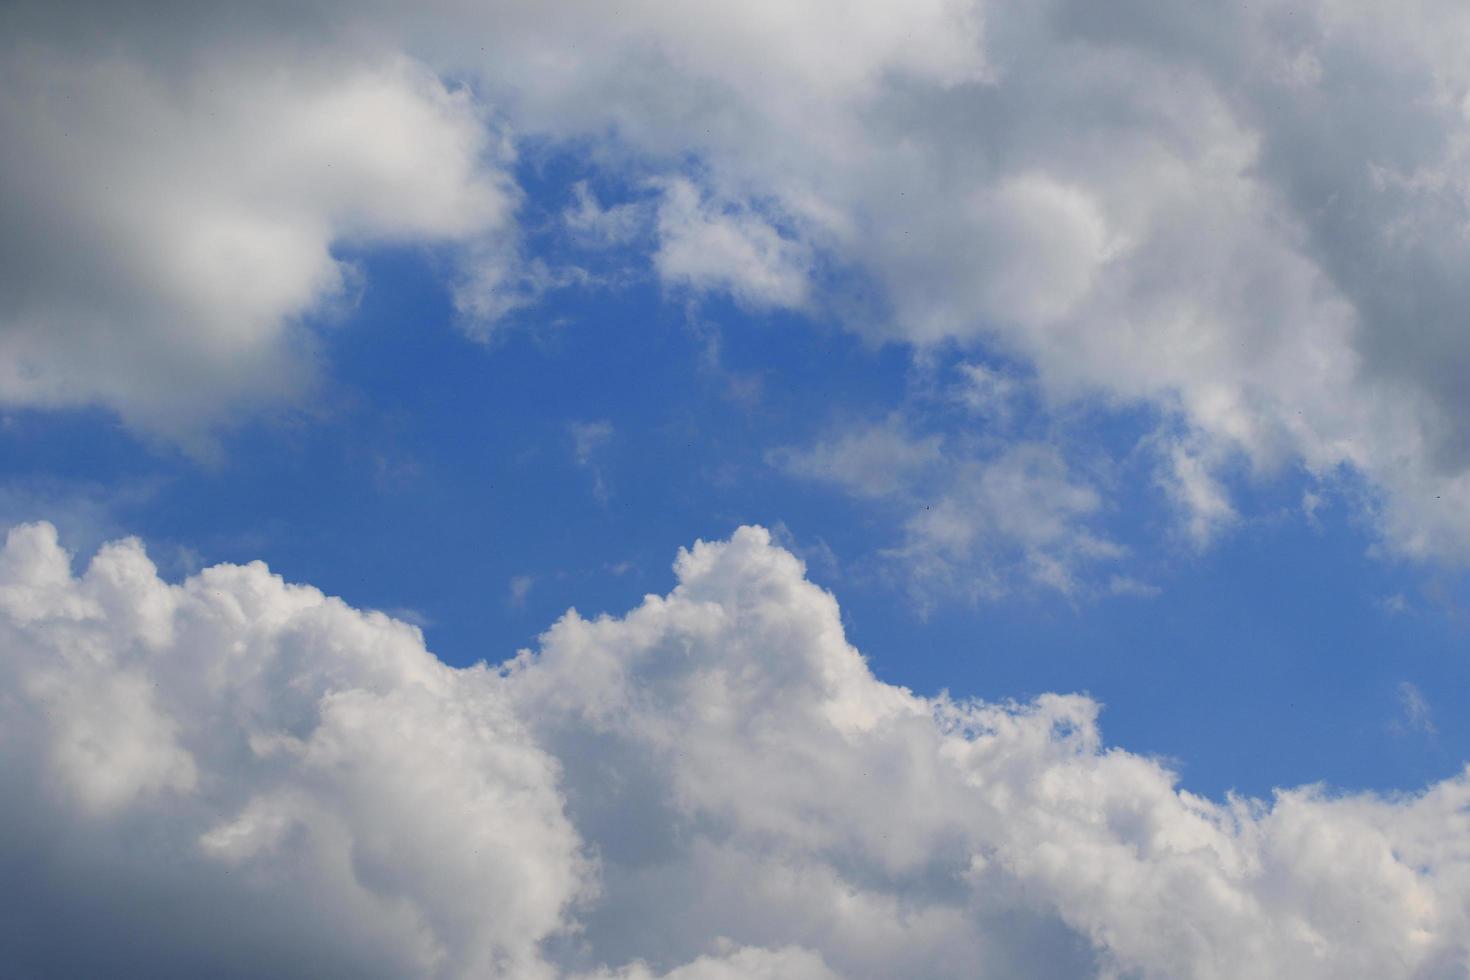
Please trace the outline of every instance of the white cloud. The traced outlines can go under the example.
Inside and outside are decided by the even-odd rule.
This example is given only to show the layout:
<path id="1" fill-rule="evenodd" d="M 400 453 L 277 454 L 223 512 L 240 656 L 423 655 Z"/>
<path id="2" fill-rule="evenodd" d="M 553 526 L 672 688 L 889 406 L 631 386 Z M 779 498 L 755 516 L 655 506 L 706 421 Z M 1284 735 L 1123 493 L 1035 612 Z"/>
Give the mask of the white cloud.
<path id="1" fill-rule="evenodd" d="M 5 915 L 22 941 L 0 954 L 10 972 L 94 972 L 121 961 L 152 975 L 314 975 L 341 969 L 365 976 L 571 976 L 644 978 L 973 976 L 1310 977 L 1457 975 L 1470 961 L 1470 778 L 1454 777 L 1411 797 L 1330 796 L 1315 788 L 1279 791 L 1272 801 L 1212 801 L 1184 792 L 1158 761 L 1102 745 L 1095 701 L 1069 694 L 1002 706 L 926 698 L 879 681 L 844 638 L 836 600 L 805 580 L 801 564 L 756 528 L 680 554 L 677 587 L 619 618 L 566 616 L 507 668 L 448 669 L 425 652 L 417 629 L 273 578 L 262 565 L 214 567 L 174 587 L 159 580 L 135 541 L 108 546 L 75 578 L 49 526 L 16 529 L 0 556 L 0 813 Z"/>
<path id="2" fill-rule="evenodd" d="M 705 200 L 693 183 L 680 177 L 665 181 L 657 221 L 660 244 L 653 261 L 662 281 L 698 291 L 725 290 L 745 305 L 755 308 L 801 307 L 807 298 L 810 258 L 806 245 L 785 235 L 749 207 Z"/>
<path id="3" fill-rule="evenodd" d="M 516 718 L 493 671 L 447 669 L 424 650 L 419 630 L 378 613 L 360 613 L 309 588 L 287 586 L 260 565 L 212 568 L 175 587 L 160 581 L 136 540 L 107 545 L 75 579 L 49 525 L 13 529 L 0 559 L 0 661 L 4 706 L 0 730 L 7 918 L 30 939 L 4 954 L 6 973 L 110 973 L 119 959 L 148 974 L 319 975 L 325 971 L 384 976 L 545 975 L 537 943 L 567 924 L 569 904 L 585 890 L 589 868 L 558 796 L 556 763 L 537 747 Z"/>
<path id="4" fill-rule="evenodd" d="M 568 426 L 573 442 L 573 449 L 576 462 L 581 466 L 588 466 L 593 462 L 596 454 L 610 441 L 614 434 L 614 429 L 611 423 L 606 420 L 597 420 L 588 422 L 574 422 Z"/>
<path id="5" fill-rule="evenodd" d="M 959 364 L 958 371 L 962 380 L 952 397 L 977 416 L 1001 425 L 1006 424 L 1010 419 L 1022 386 L 1018 380 L 981 362 Z"/>
<path id="6" fill-rule="evenodd" d="M 1437 730 L 1433 720 L 1433 712 L 1419 687 L 1409 681 L 1401 681 L 1398 686 L 1398 698 L 1402 713 L 1402 720 L 1394 723 L 1398 731 L 1408 730 L 1432 737 Z"/>
<path id="7" fill-rule="evenodd" d="M 584 179 L 573 186 L 573 204 L 564 211 L 562 217 L 563 222 L 576 238 L 587 245 L 601 247 L 626 244 L 644 232 L 651 219 L 648 208 L 636 203 L 627 203 L 604 207 Z"/>
<path id="8" fill-rule="evenodd" d="M 1079 580 L 1092 564 L 1122 559 L 1126 551 L 1094 528 L 1103 503 L 1097 489 L 1071 472 L 1060 452 L 1044 444 L 1020 442 L 991 457 L 961 461 L 934 498 L 905 522 L 905 542 L 895 553 L 911 564 L 921 589 L 957 592 L 975 599 L 1007 593 L 1017 580 L 1071 594 L 1084 588 Z"/>
<path id="9" fill-rule="evenodd" d="M 1114 596 L 1126 596 L 1138 598 L 1154 598 L 1162 594 L 1162 589 L 1155 585 L 1134 578 L 1130 576 L 1114 574 L 1108 580 L 1107 591 Z"/>
<path id="10" fill-rule="evenodd" d="M 1055 405 L 1086 394 L 1153 407 L 1212 445 L 1201 462 L 1241 453 L 1261 476 L 1298 462 L 1322 480 L 1355 470 L 1383 492 L 1379 524 L 1392 546 L 1421 557 L 1470 555 L 1470 460 L 1463 431 L 1465 266 L 1469 75 L 1458 52 L 1470 26 L 1461 4 L 1418 0 L 1402 12 L 1363 4 L 1271 2 L 1227 5 L 1210 17 L 1129 6 L 1104 19 L 1085 2 L 1022 5 L 907 4 L 902 31 L 881 3 L 847 5 L 831 19 L 756 4 L 694 20 L 657 7 L 620 8 L 615 26 L 590 17 L 566 29 L 510 34 L 484 75 L 518 92 L 520 125 L 567 137 L 608 132 L 665 171 L 693 155 L 722 203 L 689 226 L 711 235 L 673 276 L 746 294 L 747 302 L 829 310 L 870 335 L 925 344 L 983 340 L 1032 365 Z M 771 272 L 809 268 L 814 261 L 867 273 L 883 293 L 872 310 L 807 278 Z M 732 222 L 742 205 L 787 216 L 789 237 Z M 682 214 L 709 209 L 690 190 Z"/>
<path id="11" fill-rule="evenodd" d="M 597 500 L 603 503 L 607 502 L 610 492 L 604 469 L 600 461 L 602 450 L 615 436 L 615 429 L 606 419 L 586 422 L 573 422 L 567 427 L 572 439 L 574 460 L 578 466 L 589 471 L 593 478 L 593 493 Z"/>
<path id="12" fill-rule="evenodd" d="M 298 386 L 311 357 L 296 322 L 342 290 L 344 271 L 330 256 L 334 241 L 473 238 L 481 266 L 459 285 L 462 310 L 495 318 L 564 280 L 486 228 L 506 230 L 506 188 L 480 158 L 488 143 L 472 110 L 406 56 L 444 77 L 471 78 L 525 137 L 574 143 L 619 174 L 660 176 L 655 267 L 671 285 L 728 292 L 751 308 L 791 307 L 831 314 L 869 336 L 925 344 L 986 342 L 1034 368 L 1053 405 L 1099 393 L 1115 405 L 1145 404 L 1197 435 L 1204 464 L 1240 452 L 1264 476 L 1299 463 L 1320 480 L 1355 470 L 1378 490 L 1377 521 L 1391 546 L 1419 557 L 1470 555 L 1470 441 L 1464 437 L 1465 335 L 1470 74 L 1461 55 L 1470 19 L 1454 0 L 1415 0 L 1407 5 L 1269 0 L 1200 13 L 1126 5 L 1107 18 L 1075 0 L 1015 6 L 952 1 L 670 6 L 666 4 L 422 6 L 193 7 L 187 19 L 137 4 L 11 4 L 3 54 L 7 252 L 0 394 L 13 404 L 107 403 L 140 427 L 169 433 L 221 398 L 271 397 Z M 567 220 L 625 241 L 633 213 L 584 198 Z M 871 304 L 845 290 L 859 280 L 876 288 Z M 112 60 L 85 63 L 102 35 Z"/>
<path id="13" fill-rule="evenodd" d="M 838 975 L 829 970 L 817 954 L 797 947 L 788 947 L 777 950 L 767 950 L 754 947 L 723 949 L 719 954 L 701 956 L 695 960 L 665 973 L 657 973 L 641 963 L 616 971 L 597 971 L 595 980 L 837 980 Z M 732 945 L 726 941 L 717 945 L 728 947 Z M 585 979 L 594 980 L 594 974 Z"/>
<path id="14" fill-rule="evenodd" d="M 896 564 L 916 600 L 925 608 L 941 597 L 996 598 L 1020 587 L 1037 586 L 1067 594 L 1117 592 L 1092 581 L 1097 566 L 1123 558 L 1124 550 L 1096 528 L 1104 502 L 1096 488 L 1070 469 L 1062 454 L 1044 442 L 1016 440 L 994 448 L 933 434 L 920 436 L 910 432 L 904 419 L 896 415 L 880 423 L 849 428 L 804 449 L 785 448 L 768 453 L 768 462 L 794 477 L 829 484 L 854 496 L 887 504 L 902 515 L 900 540 L 884 550 L 885 557 Z"/>
<path id="15" fill-rule="evenodd" d="M 1182 518 L 1182 526 L 1188 540 L 1197 548 L 1205 548 L 1225 529 L 1237 521 L 1238 515 L 1226 491 L 1213 472 L 1209 461 L 1185 440 L 1175 439 L 1167 442 L 1163 449 L 1164 461 L 1157 479 L 1180 511 Z"/>
<path id="16" fill-rule="evenodd" d="M 515 607 L 523 607 L 535 583 L 535 578 L 527 574 L 519 574 L 511 577 L 508 584 L 509 600 L 510 604 Z"/>
<path id="17" fill-rule="evenodd" d="M 1375 600 L 1374 604 L 1387 614 L 1396 616 L 1406 614 L 1410 609 L 1410 604 L 1407 598 L 1401 593 L 1394 593 Z"/>
<path id="18" fill-rule="evenodd" d="M 229 408 L 293 397 L 312 379 L 314 354 L 306 317 L 329 315 L 333 303 L 350 302 L 355 272 L 332 254 L 339 244 L 478 239 L 504 228 L 514 193 L 494 163 L 484 121 L 466 92 L 450 90 L 425 67 L 400 57 L 350 62 L 329 51 L 305 55 L 216 52 L 189 70 L 154 70 L 122 57 L 6 45 L 0 90 L 0 170 L 7 255 L 0 283 L 0 401 L 14 405 L 105 405 L 140 430 L 196 445 Z"/>
<path id="19" fill-rule="evenodd" d="M 832 484 L 857 496 L 880 498 L 906 493 L 943 465 L 942 439 L 938 435 L 914 436 L 907 431 L 902 418 L 894 416 L 881 423 L 851 428 L 806 449 L 781 448 L 768 453 L 768 461 L 791 475 Z"/>
<path id="20" fill-rule="evenodd" d="M 1152 760 L 1101 747 L 1093 701 L 1049 695 L 1025 706 L 966 705 L 924 699 L 877 681 L 843 637 L 835 601 L 803 580 L 800 564 L 749 528 L 727 543 L 700 545 L 679 559 L 679 588 L 620 619 L 563 619 L 511 676 L 539 736 L 567 765 L 570 810 L 583 831 L 603 845 L 605 902 L 588 914 L 586 937 L 653 958 L 641 942 L 664 942 L 671 963 L 689 956 L 713 933 L 769 948 L 798 943 L 843 976 L 1078 975 L 1098 967 L 1148 976 L 1267 976 L 1406 975 L 1462 963 L 1467 827 L 1459 812 L 1470 790 L 1454 779 L 1413 800 L 1329 799 L 1314 790 L 1284 791 L 1271 806 L 1242 800 L 1219 805 L 1179 791 L 1170 773 Z M 1087 936 L 1097 951 L 1067 942 L 1068 929 Z"/>

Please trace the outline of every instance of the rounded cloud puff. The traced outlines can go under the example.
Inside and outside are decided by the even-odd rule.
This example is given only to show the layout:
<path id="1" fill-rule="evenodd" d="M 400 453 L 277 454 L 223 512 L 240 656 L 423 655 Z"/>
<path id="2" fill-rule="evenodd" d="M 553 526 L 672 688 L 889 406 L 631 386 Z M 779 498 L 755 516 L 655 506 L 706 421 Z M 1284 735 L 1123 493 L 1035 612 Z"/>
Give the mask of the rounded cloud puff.
<path id="1" fill-rule="evenodd" d="M 5 969 L 87 974 L 122 963 L 152 975 L 572 976 L 642 978 L 1138 975 L 1153 977 L 1440 976 L 1465 970 L 1470 867 L 1470 781 L 1452 778 L 1413 798 L 1331 797 L 1313 788 L 1281 791 L 1274 801 L 1210 801 L 1185 792 L 1157 761 L 1102 745 L 1095 701 L 1069 694 L 1002 706 L 921 697 L 878 680 L 844 637 L 836 600 L 805 579 L 802 564 L 755 527 L 680 554 L 677 587 L 620 617 L 565 615 L 539 644 L 498 668 L 449 669 L 427 652 L 417 629 L 279 580 L 261 565 L 213 567 L 177 585 L 162 582 L 135 540 L 106 546 L 77 577 L 49 525 L 16 528 L 0 555 L 0 814 L 0 865 L 7 869 Z"/>
<path id="2" fill-rule="evenodd" d="M 451 90 L 425 67 L 399 55 L 365 60 L 323 51 L 309 57 L 217 50 L 205 66 L 165 71 L 116 56 L 90 59 L 41 47 L 0 58 L 0 178 L 7 190 L 0 212 L 8 240 L 0 284 L 0 404 L 60 407 L 101 404 L 139 430 L 205 449 L 210 428 L 228 410 L 298 396 L 315 368 L 312 335 L 301 323 L 351 299 L 355 272 L 333 252 L 342 246 L 405 241 L 479 242 L 503 229 L 515 193 L 492 159 L 493 141 L 468 94 Z"/>
<path id="3" fill-rule="evenodd" d="M 178 586 L 163 583 L 135 540 L 106 546 L 77 579 L 48 525 L 15 529 L 0 560 L 0 668 L 6 705 L 0 741 L 6 815 L 7 917 L 20 924 L 5 972 L 104 974 L 111 962 L 130 962 L 143 973 L 214 975 L 536 976 L 545 974 L 538 943 L 568 924 L 567 907 L 589 885 L 579 837 L 564 815 L 554 760 L 532 742 L 490 670 L 449 670 L 425 650 L 417 629 L 283 582 L 260 565 L 212 568 Z"/>

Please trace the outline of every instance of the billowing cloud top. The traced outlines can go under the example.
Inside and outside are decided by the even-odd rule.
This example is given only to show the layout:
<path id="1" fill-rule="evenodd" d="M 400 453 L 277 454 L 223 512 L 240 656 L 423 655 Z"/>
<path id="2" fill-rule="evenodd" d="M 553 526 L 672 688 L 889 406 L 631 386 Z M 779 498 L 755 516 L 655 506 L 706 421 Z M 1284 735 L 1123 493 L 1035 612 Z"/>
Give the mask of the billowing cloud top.
<path id="1" fill-rule="evenodd" d="M 680 554 L 677 587 L 618 618 L 565 615 L 538 644 L 500 667 L 447 668 L 426 651 L 417 628 L 282 581 L 261 565 L 212 567 L 176 585 L 161 580 L 136 540 L 107 545 L 78 576 L 48 524 L 13 529 L 0 556 L 0 797 L 6 973 L 194 975 L 682 978 L 964 976 L 1422 977 L 1463 975 L 1470 963 L 1470 780 L 1460 776 L 1401 800 L 1283 790 L 1272 800 L 1207 800 L 1181 790 L 1160 762 L 1101 744 L 1095 701 L 1071 694 L 1004 706 L 925 698 L 877 680 L 844 636 L 835 598 L 806 580 L 801 563 L 755 527 Z"/>

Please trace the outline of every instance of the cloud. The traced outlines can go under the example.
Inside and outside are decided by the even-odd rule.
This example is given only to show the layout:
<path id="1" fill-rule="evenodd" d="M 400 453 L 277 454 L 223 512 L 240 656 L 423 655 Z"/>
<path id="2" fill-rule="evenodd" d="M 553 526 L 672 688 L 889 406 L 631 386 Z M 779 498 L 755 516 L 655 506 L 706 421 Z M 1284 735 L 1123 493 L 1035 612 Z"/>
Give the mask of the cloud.
<path id="1" fill-rule="evenodd" d="M 1155 585 L 1124 575 L 1113 574 L 1108 580 L 1107 591 L 1114 596 L 1125 596 L 1139 598 L 1154 598 L 1162 594 L 1162 589 Z"/>
<path id="2" fill-rule="evenodd" d="M 0 62 L 0 128 L 8 134 L 0 151 L 5 256 L 0 282 L 0 403 L 29 406 L 106 405 L 137 430 L 196 446 L 233 410 L 296 398 L 312 380 L 316 359 L 308 320 L 332 316 L 334 305 L 351 303 L 358 273 L 334 253 L 342 245 L 481 240 L 504 231 L 515 199 L 479 110 L 465 91 L 447 88 L 427 67 L 400 56 L 349 60 L 335 52 L 214 51 L 186 69 L 155 69 L 119 54 L 8 45 Z"/>
<path id="3" fill-rule="evenodd" d="M 976 416 L 1003 425 L 1010 420 L 1022 386 L 1017 379 L 981 362 L 961 363 L 957 368 L 961 380 L 952 397 Z"/>
<path id="4" fill-rule="evenodd" d="M 576 462 L 581 466 L 591 465 L 596 454 L 610 441 L 614 434 L 614 429 L 611 423 L 606 420 L 571 423 L 568 428 L 573 440 L 573 451 Z"/>
<path id="5" fill-rule="evenodd" d="M 1374 600 L 1374 605 L 1389 615 L 1398 616 L 1407 613 L 1411 608 L 1408 599 L 1401 593 L 1394 593 Z"/>
<path id="6" fill-rule="evenodd" d="M 1256 480 L 1300 465 L 1318 480 L 1367 478 L 1369 508 L 1390 547 L 1426 559 L 1470 556 L 1470 442 L 1465 437 L 1467 183 L 1470 78 L 1460 54 L 1470 21 L 1453 0 L 1415 0 L 1402 10 L 1316 0 L 1226 4 L 1211 17 L 1126 3 L 1107 19 L 1075 0 L 1014 6 L 935 0 L 904 5 L 760 2 L 691 11 L 643 2 L 610 7 L 431 4 L 405 8 L 318 3 L 247 10 L 200 3 L 183 18 L 139 2 L 10 5 L 3 104 L 7 306 L 0 314 L 0 398 L 22 405 L 107 404 L 137 427 L 175 437 L 204 409 L 285 397 L 311 375 L 311 336 L 300 324 L 349 289 L 334 243 L 391 240 L 469 241 L 458 297 L 467 316 L 494 320 L 569 279 L 516 248 L 503 170 L 474 106 L 438 79 L 470 79 L 523 140 L 582 148 L 624 186 L 650 176 L 660 188 L 650 261 L 678 289 L 727 292 L 751 309 L 794 308 L 834 318 L 871 338 L 927 346 L 988 344 L 1032 369 L 1054 407 L 1096 396 L 1121 409 L 1142 405 L 1196 442 L 1195 490 L 1214 480 L 1217 516 L 1234 506 L 1212 462 L 1240 456 Z M 634 212 L 587 196 L 566 217 L 575 230 L 611 242 L 633 241 Z M 1225 525 L 1206 516 L 1195 526 L 1202 541 Z"/>
<path id="7" fill-rule="evenodd" d="M 589 246 L 604 247 L 627 244 L 644 232 L 650 218 L 647 208 L 637 203 L 626 203 L 608 207 L 603 206 L 584 180 L 573 185 L 573 204 L 565 209 L 561 220 L 576 239 Z"/>
<path id="8" fill-rule="evenodd" d="M 1407 730 L 1431 737 L 1437 732 L 1430 706 L 1418 686 L 1409 681 L 1401 681 L 1396 689 L 1403 718 L 1392 723 L 1393 730 L 1400 732 Z"/>
<path id="9" fill-rule="evenodd" d="M 857 496 L 883 498 L 905 492 L 943 465 L 942 440 L 938 435 L 917 437 L 908 433 L 902 419 L 895 416 L 877 424 L 854 427 L 805 449 L 781 448 L 768 453 L 769 462 L 793 476 L 829 483 Z"/>
<path id="10" fill-rule="evenodd" d="M 1144 405 L 1196 435 L 1202 463 L 1243 455 L 1257 479 L 1300 464 L 1318 479 L 1363 476 L 1381 493 L 1373 508 L 1387 543 L 1414 556 L 1455 558 L 1470 555 L 1470 457 L 1463 431 L 1465 276 L 1467 76 L 1455 42 L 1469 29 L 1463 7 L 1446 0 L 1416 0 L 1407 14 L 1332 2 L 1228 4 L 1213 18 L 1128 5 L 1104 19 L 1087 3 L 1058 0 L 1023 7 L 932 2 L 905 9 L 913 18 L 895 31 L 883 4 L 847 5 L 830 20 L 755 4 L 699 22 L 656 8 L 621 8 L 616 26 L 592 20 L 516 38 L 524 50 L 481 70 L 521 94 L 520 125 L 568 138 L 608 132 L 667 173 L 692 156 L 722 203 L 713 209 L 691 188 L 676 203 L 700 248 L 669 274 L 746 295 L 746 303 L 828 311 L 869 336 L 921 345 L 992 344 L 1032 367 L 1054 405 L 1097 395 L 1116 406 Z M 849 292 L 853 277 L 796 277 L 814 264 L 859 271 L 878 298 L 868 306 Z M 777 236 L 759 215 L 789 216 Z M 1206 519 L 1195 528 L 1206 539 L 1224 525 Z"/>
<path id="11" fill-rule="evenodd" d="M 824 483 L 856 497 L 885 505 L 901 515 L 898 541 L 883 549 L 884 558 L 893 563 L 922 607 L 942 598 L 993 599 L 1030 586 L 1069 594 L 1117 592 L 1094 580 L 1097 566 L 1121 559 L 1126 552 L 1096 527 L 1104 502 L 1096 488 L 1070 468 L 1063 454 L 1044 441 L 1016 439 L 990 446 L 936 434 L 915 435 L 904 418 L 897 414 L 879 423 L 850 427 L 804 449 L 786 447 L 767 454 L 769 463 L 797 478 Z"/>
<path id="12" fill-rule="evenodd" d="M 308 587 L 288 586 L 260 565 L 213 567 L 174 587 L 160 580 L 135 539 L 109 544 L 74 578 L 48 524 L 12 529 L 0 559 L 0 672 L 6 694 L 0 753 L 4 784 L 5 919 L 13 924 L 6 973 L 108 973 L 121 961 L 148 975 L 317 975 L 331 971 L 373 976 L 546 975 L 537 944 L 569 923 L 568 906 L 589 887 L 589 867 L 557 790 L 557 767 L 520 724 L 492 670 L 450 670 L 425 651 L 419 630 L 378 613 L 361 613 Z"/>
<path id="13" fill-rule="evenodd" d="M 1058 451 L 1047 445 L 1020 442 L 991 458 L 961 462 L 947 486 L 921 512 L 916 510 L 905 524 L 905 542 L 897 553 L 915 565 L 919 581 L 981 597 L 1006 592 L 1013 577 L 1069 594 L 1079 589 L 1078 572 L 1089 563 L 1121 559 L 1124 549 L 1089 526 L 1103 506 L 1098 490 L 1075 477 Z"/>
<path id="14" fill-rule="evenodd" d="M 527 574 L 521 574 L 510 577 L 508 588 L 510 605 L 517 608 L 523 607 L 535 583 L 535 578 Z"/>
<path id="15" fill-rule="evenodd" d="M 572 439 L 574 460 L 578 466 L 589 471 L 593 477 L 593 492 L 596 499 L 605 505 L 609 497 L 610 490 L 600 458 L 604 448 L 614 437 L 615 429 L 606 419 L 593 421 L 569 423 L 568 430 Z"/>
<path id="16" fill-rule="evenodd" d="M 796 947 L 771 950 L 749 947 L 727 949 L 718 954 L 702 956 L 691 962 L 665 973 L 657 973 L 640 963 L 622 970 L 612 971 L 599 970 L 595 975 L 596 980 L 837 980 L 837 976 L 812 952 Z M 727 947 L 733 945 L 726 942 L 716 944 Z"/>
<path id="17" fill-rule="evenodd" d="M 1160 484 L 1179 510 L 1186 538 L 1197 548 L 1204 548 L 1238 519 L 1238 515 L 1209 460 L 1186 440 L 1172 438 L 1162 447 L 1163 465 L 1158 476 Z"/>
<path id="18" fill-rule="evenodd" d="M 799 308 L 805 304 L 811 260 L 806 245 L 785 235 L 751 208 L 705 200 L 694 183 L 678 177 L 665 182 L 657 220 L 659 245 L 653 264 L 663 282 L 700 292 L 723 290 L 751 308 Z"/>
<path id="19" fill-rule="evenodd" d="M 988 704 L 922 697 L 878 680 L 844 637 L 837 601 L 805 579 L 802 564 L 754 527 L 680 553 L 677 587 L 618 618 L 568 615 L 502 668 L 449 669 L 426 652 L 417 629 L 274 578 L 262 565 L 214 567 L 173 586 L 160 580 L 135 540 L 108 545 L 76 576 L 47 524 L 13 529 L 0 556 L 0 798 L 8 972 L 93 972 L 122 963 L 150 975 L 546 976 L 647 978 L 972 976 L 1440 976 L 1464 971 L 1470 886 L 1470 779 L 1458 775 L 1411 797 L 1333 796 L 1318 788 L 1279 790 L 1271 801 L 1196 797 L 1156 760 L 1103 745 L 1095 701 L 1051 693 L 1024 704 Z"/>

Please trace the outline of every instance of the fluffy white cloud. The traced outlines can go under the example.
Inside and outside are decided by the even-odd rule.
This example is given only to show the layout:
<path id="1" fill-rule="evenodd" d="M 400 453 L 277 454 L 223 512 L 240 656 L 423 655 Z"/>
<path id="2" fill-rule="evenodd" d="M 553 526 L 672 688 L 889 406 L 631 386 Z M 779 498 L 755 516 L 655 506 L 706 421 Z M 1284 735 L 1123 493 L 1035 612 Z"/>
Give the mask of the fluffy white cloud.
<path id="1" fill-rule="evenodd" d="M 105 546 L 77 578 L 48 524 L 12 530 L 0 559 L 0 758 L 7 931 L 4 972 L 22 975 L 94 975 L 128 968 L 147 975 L 548 976 L 538 944 L 570 923 L 568 905 L 589 887 L 588 866 L 557 789 L 557 765 L 524 730 L 491 670 L 450 670 L 425 651 L 419 630 L 378 613 L 360 613 L 309 588 L 286 585 L 260 565 L 212 568 L 175 587 L 160 580 L 136 540 Z"/>
<path id="2" fill-rule="evenodd" d="M 567 616 L 505 667 L 450 670 L 426 653 L 416 629 L 273 578 L 262 565 L 214 567 L 176 586 L 160 581 L 135 541 L 109 545 L 76 577 L 48 525 L 17 528 L 0 555 L 0 813 L 0 867 L 5 867 L 6 972 L 90 973 L 124 964 L 150 975 L 376 975 L 652 978 L 1039 976 L 1241 977 L 1458 976 L 1470 966 L 1470 779 L 1457 776 L 1410 798 L 1332 797 L 1314 788 L 1279 791 L 1274 800 L 1209 801 L 1182 790 L 1158 761 L 1102 746 L 1094 701 L 1070 694 L 1003 706 L 924 698 L 878 680 L 843 636 L 837 604 L 758 528 L 680 554 L 677 587 L 619 618 Z"/>
<path id="3" fill-rule="evenodd" d="M 398 56 L 352 61 L 332 52 L 212 51 L 187 68 L 151 68 L 125 56 L 7 43 L 0 55 L 0 174 L 5 257 L 0 275 L 0 404 L 52 406 L 104 404 L 140 430 L 195 444 L 228 408 L 297 395 L 313 374 L 312 335 L 302 323 L 352 299 L 355 271 L 333 254 L 338 245 L 434 240 L 481 241 L 503 231 L 515 196 L 498 168 L 485 121 L 466 92 L 451 90 L 424 66 Z"/>
<path id="4" fill-rule="evenodd" d="M 876 5 L 854 16 L 837 3 L 797 10 L 776 3 L 684 11 L 649 3 L 622 10 L 572 4 L 562 8 L 306 4 L 288 8 L 194 4 L 187 13 L 143 0 L 123 3 L 14 4 L 1 11 L 0 181 L 6 186 L 0 312 L 0 402 L 27 406 L 104 405 L 141 430 L 193 444 L 230 409 L 289 397 L 312 376 L 312 334 L 301 322 L 350 297 L 351 271 L 333 257 L 335 246 L 387 241 L 454 241 L 466 246 L 455 295 L 475 334 L 568 276 L 518 252 L 509 218 L 514 192 L 500 167 L 507 153 L 465 91 L 445 86 L 444 77 L 475 80 L 533 133 L 575 137 L 625 124 L 654 142 L 638 149 L 683 153 L 692 122 L 730 97 L 763 102 L 778 92 L 839 93 L 874 86 L 892 68 L 926 77 L 963 75 L 964 45 L 950 29 L 959 9 L 937 2 L 900 12 Z M 664 193 L 658 267 L 674 285 L 726 289 L 755 306 L 797 304 L 805 293 L 806 244 L 784 235 L 742 200 L 711 198 L 675 177 Z M 665 135 L 650 120 L 651 98 L 679 120 Z M 681 80 L 713 68 L 728 76 L 725 83 L 684 85 Z M 776 72 L 750 71 L 753 60 L 774 54 Z M 840 39 L 823 28 L 839 15 L 848 28 Z M 730 118 L 724 130 L 732 136 L 747 122 Z"/>

